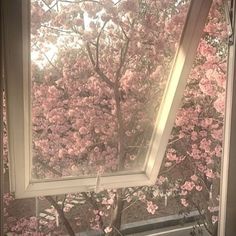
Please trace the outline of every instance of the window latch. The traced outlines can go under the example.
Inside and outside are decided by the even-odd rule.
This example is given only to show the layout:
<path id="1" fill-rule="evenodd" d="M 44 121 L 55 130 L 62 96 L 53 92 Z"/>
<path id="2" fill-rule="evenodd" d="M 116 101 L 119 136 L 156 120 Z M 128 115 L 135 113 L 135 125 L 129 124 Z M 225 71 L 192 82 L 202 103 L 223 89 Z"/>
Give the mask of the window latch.
<path id="1" fill-rule="evenodd" d="M 233 43 L 234 36 L 233 25 L 232 27 L 233 23 L 233 14 L 232 7 L 233 1 L 231 0 L 232 1 L 225 0 L 224 2 L 224 6 L 226 18 L 227 27 L 228 35 L 228 41 L 229 45 L 232 45 Z"/>
<path id="2" fill-rule="evenodd" d="M 102 191 L 103 189 L 104 191 L 104 189 L 101 184 L 101 173 L 99 172 L 98 171 L 97 176 L 95 181 L 95 185 L 94 185 L 90 187 L 89 188 L 89 189 L 95 191 L 93 192 L 98 193 Z"/>

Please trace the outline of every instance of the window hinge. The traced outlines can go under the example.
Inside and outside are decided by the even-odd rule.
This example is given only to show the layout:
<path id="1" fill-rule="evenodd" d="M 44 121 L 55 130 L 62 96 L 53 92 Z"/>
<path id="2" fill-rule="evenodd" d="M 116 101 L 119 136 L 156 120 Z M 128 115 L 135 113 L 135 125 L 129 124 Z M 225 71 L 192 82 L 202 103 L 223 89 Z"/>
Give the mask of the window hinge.
<path id="1" fill-rule="evenodd" d="M 227 27 L 228 35 L 228 41 L 229 45 L 232 45 L 233 43 L 234 38 L 233 21 L 233 12 L 232 8 L 233 10 L 232 4 L 233 6 L 233 0 L 225 0 L 224 2 L 224 6 L 226 18 Z"/>

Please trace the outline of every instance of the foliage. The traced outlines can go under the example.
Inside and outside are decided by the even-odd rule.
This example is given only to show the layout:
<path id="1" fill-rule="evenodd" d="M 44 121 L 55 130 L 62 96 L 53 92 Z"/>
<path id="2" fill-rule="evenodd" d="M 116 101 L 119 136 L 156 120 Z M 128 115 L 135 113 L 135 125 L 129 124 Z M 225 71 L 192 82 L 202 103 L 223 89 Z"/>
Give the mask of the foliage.
<path id="1" fill-rule="evenodd" d="M 123 0 L 119 1 L 105 0 L 96 1 L 92 0 L 73 1 L 59 0 L 32 1 L 31 29 L 32 55 L 32 100 L 34 165 L 33 177 L 39 179 L 84 175 L 88 176 L 125 170 L 138 170 L 142 168 L 155 120 L 155 115 L 159 107 L 190 1 L 167 0 L 163 1 Z M 91 228 L 102 231 L 108 235 L 119 235 L 124 205 L 131 205 L 135 202 L 146 205 L 147 212 L 154 215 L 158 208 L 158 201 L 164 198 L 166 206 L 169 198 L 175 198 L 181 208 L 181 212 L 187 213 L 193 209 L 197 209 L 206 228 L 213 236 L 216 232 L 217 212 L 219 193 L 220 161 L 222 150 L 225 80 L 226 74 L 226 32 L 221 1 L 214 1 L 203 36 L 198 48 L 198 53 L 186 88 L 182 106 L 179 110 L 169 143 L 162 169 L 155 186 L 104 191 L 99 193 L 80 193 L 66 196 L 61 204 L 54 198 L 46 198 L 53 206 L 59 214 L 61 220 L 65 225 L 72 206 L 80 209 L 84 203 L 90 204 L 93 214 L 90 221 Z M 27 219 L 19 219 L 13 227 L 8 221 L 7 230 L 27 235 L 25 232 L 36 232 L 36 228 L 40 227 L 34 217 Z M 75 196 L 82 200 L 77 206 L 69 204 Z M 51 231 L 56 231 L 56 225 L 54 221 L 47 226 Z M 6 204 L 13 200 L 11 195 L 6 194 Z"/>

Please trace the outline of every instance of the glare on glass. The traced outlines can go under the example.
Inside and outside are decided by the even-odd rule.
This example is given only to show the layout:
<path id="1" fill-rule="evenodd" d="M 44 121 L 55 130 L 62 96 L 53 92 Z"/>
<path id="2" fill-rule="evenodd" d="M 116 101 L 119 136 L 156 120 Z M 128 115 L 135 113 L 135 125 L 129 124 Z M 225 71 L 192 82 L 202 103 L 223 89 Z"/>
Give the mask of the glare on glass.
<path id="1" fill-rule="evenodd" d="M 187 13 L 189 1 L 177 0 L 168 1 L 168 5 L 162 1 L 141 1 L 135 0 L 123 1 L 51 1 L 31 0 L 31 93 L 32 115 L 32 147 L 33 151 L 31 169 L 33 181 L 45 179 L 56 179 L 64 177 L 88 177 L 100 175 L 110 175 L 126 173 L 140 173 L 145 170 L 148 158 L 147 154 L 152 144 L 152 138 L 156 120 L 183 27 Z"/>

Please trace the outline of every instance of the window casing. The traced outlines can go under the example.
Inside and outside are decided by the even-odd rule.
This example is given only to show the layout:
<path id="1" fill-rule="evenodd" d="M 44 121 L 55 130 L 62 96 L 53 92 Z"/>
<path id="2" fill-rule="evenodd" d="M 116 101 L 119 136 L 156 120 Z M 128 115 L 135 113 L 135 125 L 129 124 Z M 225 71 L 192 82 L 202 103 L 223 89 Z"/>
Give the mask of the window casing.
<path id="1" fill-rule="evenodd" d="M 119 188 L 154 184 L 161 166 L 168 140 L 183 93 L 188 75 L 190 71 L 195 54 L 201 35 L 211 4 L 211 0 L 192 0 L 173 65 L 156 120 L 155 126 L 147 156 L 145 168 L 139 173 L 124 173 L 110 176 L 92 177 L 88 178 L 72 177 L 64 177 L 58 180 L 54 180 L 32 181 L 31 175 L 32 157 L 31 108 L 30 75 L 30 1 L 13 0 L 4 2 L 4 21 L 7 22 L 4 29 L 6 46 L 6 76 L 7 106 L 8 118 L 9 146 L 11 177 L 11 190 L 15 192 L 17 198 L 21 198 L 44 195 L 53 195 L 74 192 L 100 190 L 110 188 Z"/>
<path id="2" fill-rule="evenodd" d="M 218 228 L 218 235 L 233 235 L 236 229 L 236 225 L 234 224 L 236 215 L 236 209 L 234 205 L 236 193 L 235 188 L 235 168 L 236 164 L 235 157 L 235 128 L 236 130 L 235 121 L 235 117 L 236 113 L 235 110 L 236 98 L 235 94 L 236 84 L 235 85 L 236 73 L 235 61 L 236 59 L 236 52 L 235 48 L 236 42 L 235 33 L 236 19 L 235 15 L 236 11 L 236 2 L 234 0 L 230 1 L 226 1 L 225 4 L 228 5 L 226 9 L 229 14 L 229 22 L 228 22 L 230 29 L 232 26 L 232 31 L 229 31 L 228 62 L 227 60 L 227 78 L 225 110 L 224 131 L 224 135 L 223 154 L 221 164 L 221 175 L 220 198 L 219 223 Z"/>

